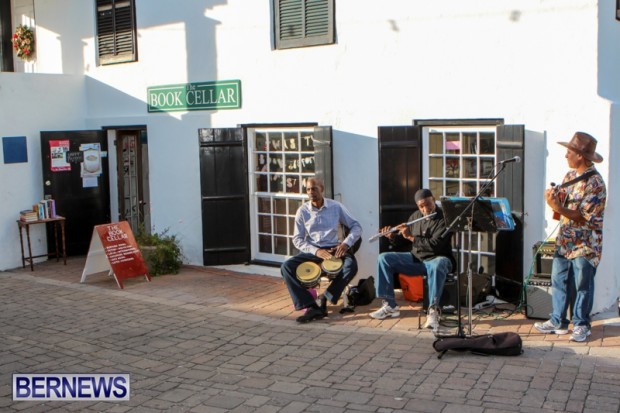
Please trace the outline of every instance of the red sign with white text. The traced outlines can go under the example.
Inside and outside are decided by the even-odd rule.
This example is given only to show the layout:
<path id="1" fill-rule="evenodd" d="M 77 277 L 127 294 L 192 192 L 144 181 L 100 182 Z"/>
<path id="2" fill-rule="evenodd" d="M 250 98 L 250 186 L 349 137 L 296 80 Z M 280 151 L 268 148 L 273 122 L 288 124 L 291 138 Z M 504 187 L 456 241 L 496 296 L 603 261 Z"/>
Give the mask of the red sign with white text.
<path id="1" fill-rule="evenodd" d="M 121 222 L 95 226 L 96 229 L 113 272 L 120 287 L 123 288 L 123 280 L 134 277 L 145 276 L 150 282 L 150 278 L 147 273 L 147 268 L 143 257 L 139 249 L 131 228 L 126 220 Z"/>

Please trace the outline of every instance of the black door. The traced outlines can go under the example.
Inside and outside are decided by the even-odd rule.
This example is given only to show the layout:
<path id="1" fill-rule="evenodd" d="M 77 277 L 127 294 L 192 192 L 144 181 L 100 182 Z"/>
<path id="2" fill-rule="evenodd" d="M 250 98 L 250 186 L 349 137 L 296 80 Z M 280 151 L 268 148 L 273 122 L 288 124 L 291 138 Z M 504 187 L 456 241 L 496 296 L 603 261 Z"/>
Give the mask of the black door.
<path id="1" fill-rule="evenodd" d="M 201 190 L 202 209 L 203 257 L 204 265 L 221 265 L 247 263 L 250 259 L 250 238 L 248 202 L 247 161 L 243 128 L 228 128 L 216 129 L 206 128 L 199 130 Z"/>
<path id="2" fill-rule="evenodd" d="M 378 133 L 379 175 L 379 228 L 386 226 L 393 226 L 407 221 L 416 206 L 414 198 L 415 192 L 422 187 L 422 167 L 421 128 L 417 126 L 393 126 L 391 127 L 379 127 Z M 380 240 L 380 252 L 394 250 L 383 236 Z M 406 251 L 410 250 L 410 245 L 403 245 L 398 250 Z"/>
<path id="3" fill-rule="evenodd" d="M 110 207 L 109 182 L 107 158 L 103 156 L 107 153 L 107 141 L 103 131 L 41 131 L 41 144 L 43 185 L 45 197 L 52 197 L 56 202 L 56 214 L 66 217 L 66 246 L 68 255 L 83 255 L 87 253 L 94 226 L 110 222 Z M 48 249 L 53 246 L 48 233 Z M 53 147 L 55 156 L 52 162 L 52 149 Z M 67 152 L 63 157 L 62 152 Z"/>

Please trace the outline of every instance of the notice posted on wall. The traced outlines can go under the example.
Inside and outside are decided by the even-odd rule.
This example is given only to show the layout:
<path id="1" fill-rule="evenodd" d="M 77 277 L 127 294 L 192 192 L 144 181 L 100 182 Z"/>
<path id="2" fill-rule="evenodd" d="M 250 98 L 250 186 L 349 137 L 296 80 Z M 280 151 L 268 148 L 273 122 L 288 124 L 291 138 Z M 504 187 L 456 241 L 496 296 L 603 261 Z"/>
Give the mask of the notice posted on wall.
<path id="1" fill-rule="evenodd" d="M 50 151 L 51 167 L 51 171 L 55 172 L 62 171 L 71 171 L 71 165 L 67 161 L 66 155 L 69 151 L 70 147 L 70 140 L 50 140 Z"/>
<path id="2" fill-rule="evenodd" d="M 83 153 L 83 161 L 81 164 L 81 172 L 82 176 L 99 176 L 102 172 L 101 156 L 100 143 L 91 143 L 89 144 L 84 144 L 80 146 L 80 149 Z"/>

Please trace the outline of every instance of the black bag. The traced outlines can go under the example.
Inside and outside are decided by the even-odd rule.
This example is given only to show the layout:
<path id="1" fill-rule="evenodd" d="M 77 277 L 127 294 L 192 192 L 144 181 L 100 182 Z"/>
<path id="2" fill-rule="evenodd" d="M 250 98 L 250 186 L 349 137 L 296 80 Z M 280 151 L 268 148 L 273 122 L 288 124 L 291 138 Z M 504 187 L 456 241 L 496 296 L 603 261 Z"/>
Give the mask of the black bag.
<path id="1" fill-rule="evenodd" d="M 368 278 L 362 279 L 358 282 L 358 286 L 350 288 L 347 294 L 349 301 L 350 305 L 356 306 L 360 306 L 367 305 L 373 302 L 376 297 L 374 279 L 371 275 Z"/>
<path id="2" fill-rule="evenodd" d="M 517 333 L 511 332 L 500 333 L 468 337 L 443 337 L 438 339 L 433 342 L 433 347 L 437 352 L 442 353 L 437 357 L 441 358 L 448 350 L 452 350 L 461 352 L 468 351 L 474 354 L 487 355 L 516 356 L 523 353 L 522 346 L 522 339 Z"/>
<path id="3" fill-rule="evenodd" d="M 376 297 L 374 281 L 374 277 L 370 276 L 368 278 L 362 279 L 359 281 L 357 286 L 352 287 L 348 287 L 345 296 L 344 305 L 340 312 L 340 313 L 353 312 L 356 305 L 357 306 L 367 305 L 373 302 Z"/>

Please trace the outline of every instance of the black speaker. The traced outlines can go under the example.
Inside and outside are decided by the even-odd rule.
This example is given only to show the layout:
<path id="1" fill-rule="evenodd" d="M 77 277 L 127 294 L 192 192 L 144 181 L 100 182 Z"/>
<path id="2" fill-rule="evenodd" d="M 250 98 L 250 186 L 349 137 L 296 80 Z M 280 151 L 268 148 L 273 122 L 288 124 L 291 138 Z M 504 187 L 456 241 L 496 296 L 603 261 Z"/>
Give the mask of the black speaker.
<path id="1" fill-rule="evenodd" d="M 548 319 L 552 311 L 551 286 L 551 281 L 547 279 L 537 278 L 530 278 L 526 285 L 526 298 L 525 302 L 526 306 L 526 317 L 536 319 Z"/>
<path id="2" fill-rule="evenodd" d="M 516 304 L 520 302 L 522 295 L 523 284 L 517 281 L 503 277 L 499 276 L 495 276 L 495 289 L 497 293 L 498 298 L 510 303 Z"/>
<path id="3" fill-rule="evenodd" d="M 440 300 L 440 306 L 443 310 L 444 307 L 453 307 L 455 310 L 457 307 L 457 287 L 456 278 L 453 274 L 449 274 L 446 278 L 443 291 Z M 423 308 L 425 312 L 428 308 L 429 304 L 428 289 L 427 278 L 426 274 L 423 278 Z"/>
<path id="4" fill-rule="evenodd" d="M 473 274 L 472 279 L 472 305 L 485 301 L 487 296 L 490 292 L 489 288 L 491 283 L 490 276 L 483 274 Z M 456 276 L 450 273 L 446 278 L 443 291 L 440 300 L 440 307 L 446 307 L 451 306 L 456 309 L 457 305 L 457 287 Z M 463 273 L 460 277 L 460 284 L 458 290 L 460 297 L 460 303 L 461 307 L 467 306 L 467 287 L 468 279 L 467 274 Z M 428 291 L 427 276 L 423 276 L 423 307 L 425 311 L 428 307 L 429 303 Z"/>

